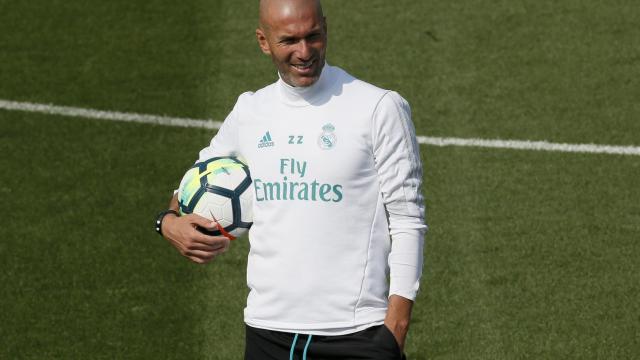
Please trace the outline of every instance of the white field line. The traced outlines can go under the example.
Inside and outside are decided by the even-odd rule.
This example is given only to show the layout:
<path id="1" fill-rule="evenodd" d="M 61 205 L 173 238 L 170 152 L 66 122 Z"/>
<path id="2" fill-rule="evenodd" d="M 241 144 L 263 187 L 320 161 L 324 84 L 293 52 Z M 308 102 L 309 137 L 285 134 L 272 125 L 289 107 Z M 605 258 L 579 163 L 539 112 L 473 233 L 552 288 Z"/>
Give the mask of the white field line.
<path id="1" fill-rule="evenodd" d="M 64 106 L 59 106 L 48 104 L 41 104 L 26 102 L 20 102 L 4 100 L 0 99 L 0 109 L 40 113 L 92 119 L 129 122 L 139 123 L 154 124 L 169 126 L 186 127 L 213 129 L 219 129 L 222 123 L 217 121 L 163 116 L 134 113 L 115 112 Z"/>
<path id="2" fill-rule="evenodd" d="M 25 102 L 8 101 L 0 99 L 0 109 L 18 111 L 32 112 L 92 119 L 140 123 L 155 124 L 169 126 L 201 128 L 212 129 L 219 129 L 222 123 L 218 121 L 143 114 L 106 111 L 82 108 Z M 578 153 L 633 155 L 640 156 L 640 146 L 615 146 L 611 145 L 554 143 L 543 141 L 532 141 L 462 138 L 417 136 L 418 143 L 435 146 L 457 146 L 510 149 L 544 151 Z"/>
<path id="3" fill-rule="evenodd" d="M 492 139 L 462 138 L 448 138 L 417 136 L 419 144 L 425 144 L 442 147 L 447 146 L 459 146 L 508 149 L 529 150 L 577 153 L 612 154 L 623 155 L 640 155 L 640 147 L 634 146 L 620 146 L 593 144 L 579 144 L 553 143 L 545 141 L 533 141 L 511 140 Z"/>

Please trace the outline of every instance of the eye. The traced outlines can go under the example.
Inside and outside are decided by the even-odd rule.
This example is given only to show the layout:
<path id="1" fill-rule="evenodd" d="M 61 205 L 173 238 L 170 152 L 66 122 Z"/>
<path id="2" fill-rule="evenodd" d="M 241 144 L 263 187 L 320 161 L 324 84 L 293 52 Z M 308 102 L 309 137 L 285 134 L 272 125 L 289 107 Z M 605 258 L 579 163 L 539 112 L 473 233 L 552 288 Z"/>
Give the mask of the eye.
<path id="1" fill-rule="evenodd" d="M 311 34 L 310 34 L 306 37 L 307 41 L 315 41 L 320 39 L 320 33 L 313 33 Z"/>
<path id="2" fill-rule="evenodd" d="M 289 38 L 284 38 L 279 41 L 280 44 L 287 45 L 291 45 L 296 43 L 297 41 L 297 39 L 287 37 Z"/>

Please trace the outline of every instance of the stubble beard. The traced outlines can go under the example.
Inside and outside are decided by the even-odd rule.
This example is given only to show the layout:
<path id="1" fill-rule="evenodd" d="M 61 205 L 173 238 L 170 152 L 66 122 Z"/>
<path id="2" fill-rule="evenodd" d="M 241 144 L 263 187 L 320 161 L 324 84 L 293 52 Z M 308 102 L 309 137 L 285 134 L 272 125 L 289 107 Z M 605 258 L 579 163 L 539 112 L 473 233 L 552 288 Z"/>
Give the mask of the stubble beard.
<path id="1" fill-rule="evenodd" d="M 295 76 L 290 68 L 294 66 L 288 63 L 285 66 L 285 71 L 279 68 L 278 69 L 280 76 L 284 82 L 291 86 L 296 87 L 308 87 L 314 85 L 319 79 L 321 75 L 323 69 L 325 65 L 325 60 L 319 56 L 318 63 L 314 65 L 316 69 L 313 76 Z M 295 80 L 302 80 L 304 79 L 309 79 L 311 82 L 303 84 L 301 82 Z"/>

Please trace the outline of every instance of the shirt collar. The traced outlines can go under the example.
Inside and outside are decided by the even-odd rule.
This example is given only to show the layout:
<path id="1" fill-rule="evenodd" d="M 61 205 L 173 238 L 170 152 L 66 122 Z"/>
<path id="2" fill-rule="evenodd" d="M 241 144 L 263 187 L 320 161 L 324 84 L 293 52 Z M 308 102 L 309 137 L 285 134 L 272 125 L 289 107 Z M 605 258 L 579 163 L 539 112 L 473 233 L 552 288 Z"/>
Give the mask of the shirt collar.
<path id="1" fill-rule="evenodd" d="M 332 68 L 326 61 L 319 78 L 313 85 L 306 87 L 295 87 L 290 85 L 283 81 L 278 73 L 279 79 L 276 84 L 281 100 L 285 103 L 292 106 L 307 106 L 316 103 L 329 89 L 332 83 Z"/>

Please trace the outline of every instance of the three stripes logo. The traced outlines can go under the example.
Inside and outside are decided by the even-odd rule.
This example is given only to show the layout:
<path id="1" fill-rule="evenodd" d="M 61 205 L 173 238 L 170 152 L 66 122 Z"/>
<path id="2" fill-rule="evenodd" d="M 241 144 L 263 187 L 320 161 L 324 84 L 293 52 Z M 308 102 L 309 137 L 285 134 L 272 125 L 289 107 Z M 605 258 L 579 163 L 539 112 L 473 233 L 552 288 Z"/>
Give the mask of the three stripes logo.
<path id="1" fill-rule="evenodd" d="M 275 143 L 273 142 L 270 134 L 268 130 L 263 137 L 259 140 L 258 144 L 258 148 L 272 147 L 275 146 Z"/>

